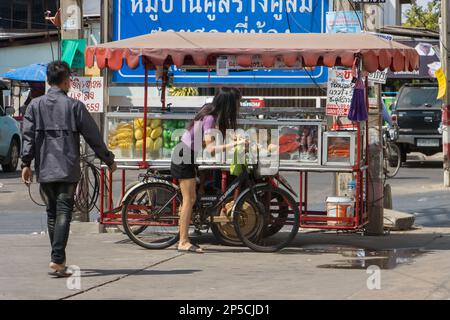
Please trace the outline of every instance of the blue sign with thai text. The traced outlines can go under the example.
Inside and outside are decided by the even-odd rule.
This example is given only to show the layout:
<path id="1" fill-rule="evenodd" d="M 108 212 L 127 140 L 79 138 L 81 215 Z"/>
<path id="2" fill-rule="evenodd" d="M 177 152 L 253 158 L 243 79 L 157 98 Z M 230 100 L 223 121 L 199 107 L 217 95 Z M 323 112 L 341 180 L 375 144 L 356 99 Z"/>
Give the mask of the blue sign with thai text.
<path id="1" fill-rule="evenodd" d="M 119 40 L 160 31 L 215 32 L 266 33 L 326 33 L 326 14 L 329 8 L 329 0 L 114 0 L 113 21 L 113 40 Z M 215 72 L 202 72 L 172 68 L 174 73 L 174 83 L 178 85 L 194 85 L 224 84 L 261 85 L 267 84 L 290 85 L 325 83 L 328 77 L 327 68 L 317 67 L 310 71 L 298 70 L 262 70 L 230 71 L 228 76 L 217 76 Z M 142 83 L 144 78 L 144 69 L 140 67 L 134 70 L 125 66 L 113 75 L 113 81 L 121 83 Z M 149 83 L 155 83 L 154 74 L 152 71 L 149 75 Z"/>

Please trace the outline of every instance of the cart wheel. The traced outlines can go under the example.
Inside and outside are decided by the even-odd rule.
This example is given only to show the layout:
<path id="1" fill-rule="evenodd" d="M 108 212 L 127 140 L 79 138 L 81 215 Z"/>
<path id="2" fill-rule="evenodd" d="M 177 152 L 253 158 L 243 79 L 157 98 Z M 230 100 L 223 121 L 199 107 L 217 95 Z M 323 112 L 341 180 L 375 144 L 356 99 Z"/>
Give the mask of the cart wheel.
<path id="1" fill-rule="evenodd" d="M 148 227 L 146 226 L 131 226 L 131 231 L 132 229 L 133 234 L 137 235 L 142 232 Z M 139 181 L 135 181 L 133 182 L 132 182 L 125 187 L 124 194 L 125 194 L 133 187 L 137 184 L 139 183 Z M 126 234 L 126 232 L 123 226 L 124 225 L 117 225 L 118 230 L 124 234 Z M 122 199 L 118 202 L 121 203 L 123 199 Z"/>
<path id="2" fill-rule="evenodd" d="M 272 202 L 274 202 L 278 203 L 279 207 L 279 212 L 277 216 L 272 216 L 270 221 L 266 227 L 264 231 L 264 237 L 269 237 L 276 234 L 277 233 L 281 230 L 286 223 L 288 218 L 288 214 L 289 210 L 288 209 L 287 204 L 284 200 L 283 202 L 283 197 L 279 194 L 272 194 Z"/>
<path id="3" fill-rule="evenodd" d="M 253 235 L 247 235 L 242 232 L 243 208 L 243 203 L 256 201 L 250 189 L 245 190 L 243 195 L 236 205 L 233 214 L 233 220 L 236 232 L 243 243 L 253 250 L 260 252 L 274 252 L 280 250 L 288 245 L 295 237 L 299 228 L 299 211 L 295 199 L 285 190 L 267 184 L 258 186 L 253 189 L 258 202 L 257 208 L 261 208 L 257 211 L 258 215 L 257 223 L 260 227 L 260 231 Z"/>
<path id="4" fill-rule="evenodd" d="M 225 203 L 224 207 L 219 209 L 219 216 L 226 216 L 230 219 L 229 222 L 223 223 L 213 223 L 211 226 L 211 230 L 214 235 L 222 244 L 232 246 L 240 246 L 243 244 L 236 233 L 235 228 L 233 222 L 232 213 L 232 209 L 235 202 L 231 196 Z M 243 221 L 245 221 L 242 226 L 242 231 L 247 235 L 251 234 L 256 232 L 257 224 L 257 210 L 255 205 L 249 202 L 245 202 L 242 209 L 243 215 Z"/>
<path id="5" fill-rule="evenodd" d="M 122 215 L 122 220 L 125 231 L 131 240 L 142 247 L 149 249 L 164 249 L 176 243 L 179 238 L 178 222 L 179 218 L 178 212 L 181 196 L 174 187 L 161 182 L 149 182 L 138 187 L 129 193 L 123 200 Z M 145 227 L 139 234 L 135 234 L 133 227 Z"/>

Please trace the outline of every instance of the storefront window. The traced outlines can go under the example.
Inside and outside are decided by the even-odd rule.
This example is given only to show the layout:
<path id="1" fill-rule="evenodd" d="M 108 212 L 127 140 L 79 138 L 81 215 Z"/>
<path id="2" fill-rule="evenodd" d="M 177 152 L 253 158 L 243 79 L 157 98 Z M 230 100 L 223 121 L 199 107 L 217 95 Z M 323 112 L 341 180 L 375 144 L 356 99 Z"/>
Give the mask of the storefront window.
<path id="1" fill-rule="evenodd" d="M 45 12 L 49 10 L 52 17 L 56 14 L 58 0 L 0 0 L 0 11 L 1 15 L 0 24 L 0 29 L 4 32 L 11 30 L 27 30 L 50 29 L 56 28 L 51 23 L 47 23 L 45 19 Z"/>
<path id="2" fill-rule="evenodd" d="M 13 29 L 28 29 L 31 23 L 30 11 L 29 3 L 26 1 L 14 1 L 13 6 L 13 21 L 12 23 Z"/>

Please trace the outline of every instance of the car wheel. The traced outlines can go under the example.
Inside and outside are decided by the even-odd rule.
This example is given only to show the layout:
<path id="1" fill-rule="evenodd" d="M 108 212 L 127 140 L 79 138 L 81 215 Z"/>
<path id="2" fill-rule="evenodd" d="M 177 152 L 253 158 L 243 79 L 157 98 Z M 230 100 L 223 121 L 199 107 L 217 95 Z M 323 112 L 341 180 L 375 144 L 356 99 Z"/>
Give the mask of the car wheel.
<path id="1" fill-rule="evenodd" d="M 18 165 L 19 155 L 19 144 L 17 140 L 13 139 L 10 146 L 9 155 L 9 162 L 5 164 L 1 165 L 4 172 L 12 172 L 16 171 Z"/>

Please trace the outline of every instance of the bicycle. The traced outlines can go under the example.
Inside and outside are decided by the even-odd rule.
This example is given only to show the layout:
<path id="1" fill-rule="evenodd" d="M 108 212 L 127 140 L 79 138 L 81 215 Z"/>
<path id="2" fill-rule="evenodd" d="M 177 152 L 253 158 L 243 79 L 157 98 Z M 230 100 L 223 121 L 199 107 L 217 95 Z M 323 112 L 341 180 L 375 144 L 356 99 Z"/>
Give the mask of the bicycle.
<path id="1" fill-rule="evenodd" d="M 74 202 L 75 208 L 81 211 L 87 210 L 87 212 L 91 212 L 97 206 L 97 201 L 99 196 L 100 188 L 100 168 L 94 165 L 91 158 L 95 155 L 93 154 L 85 154 L 80 156 L 81 164 L 81 173 L 79 182 L 78 182 L 74 197 Z"/>
<path id="2" fill-rule="evenodd" d="M 398 137 L 398 128 L 399 127 L 395 126 L 389 129 L 385 128 L 383 130 L 383 172 L 387 178 L 393 178 L 398 172 L 401 166 L 401 152 L 399 146 L 395 142 Z"/>
<path id="3" fill-rule="evenodd" d="M 289 244 L 297 234 L 299 227 L 299 212 L 297 203 L 291 194 L 296 194 L 285 179 L 278 175 L 271 177 L 262 177 L 258 175 L 258 166 L 251 166 L 246 170 L 231 183 L 222 195 L 218 194 L 199 196 L 193 208 L 192 223 L 196 230 L 207 230 L 211 229 L 215 236 L 231 244 L 244 244 L 253 250 L 263 252 L 274 252 L 280 250 Z M 122 222 L 125 232 L 132 241 L 141 246 L 148 249 L 163 249 L 175 244 L 179 240 L 178 225 L 179 218 L 178 211 L 182 197 L 179 187 L 173 183 L 171 176 L 149 170 L 139 177 L 143 180 L 124 195 L 122 203 Z M 242 190 L 238 197 L 233 196 L 237 190 Z M 278 184 L 282 185 L 285 189 L 280 188 Z"/>
<path id="4" fill-rule="evenodd" d="M 97 205 L 100 189 L 100 168 L 93 164 L 91 159 L 95 154 L 84 154 L 80 155 L 81 169 L 81 175 L 74 194 L 74 207 L 79 211 L 84 211 L 91 212 L 95 208 L 99 209 Z M 43 203 L 40 203 L 33 198 L 29 187 L 29 196 L 33 202 L 39 206 L 45 206 L 45 196 L 40 188 L 39 189 L 40 197 Z M 83 174 L 85 166 L 86 168 L 87 166 L 86 175 Z M 108 192 L 108 187 L 106 183 L 106 192 Z"/>

